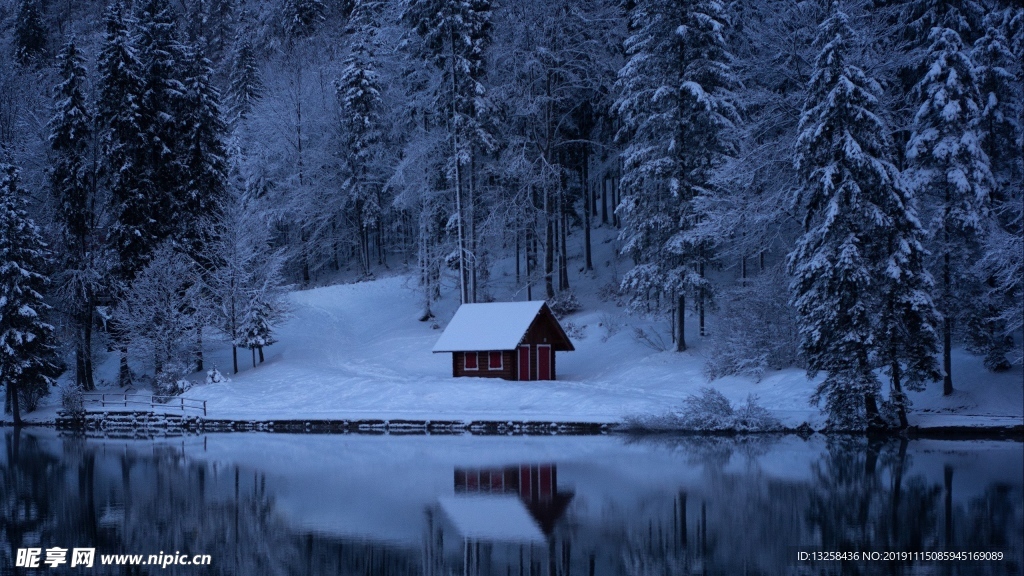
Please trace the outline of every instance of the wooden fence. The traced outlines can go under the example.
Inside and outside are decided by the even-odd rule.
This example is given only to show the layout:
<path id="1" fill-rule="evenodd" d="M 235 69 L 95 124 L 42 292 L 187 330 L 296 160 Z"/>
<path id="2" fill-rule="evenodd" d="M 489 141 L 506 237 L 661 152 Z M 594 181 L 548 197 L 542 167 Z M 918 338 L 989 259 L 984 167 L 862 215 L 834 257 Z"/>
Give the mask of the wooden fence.
<path id="1" fill-rule="evenodd" d="M 87 409 L 91 405 L 99 404 L 102 408 L 113 407 L 146 406 L 152 408 L 160 406 L 180 409 L 181 411 L 192 410 L 202 411 L 204 417 L 207 413 L 207 401 L 203 400 L 176 396 L 167 396 L 153 395 L 149 396 L 129 394 L 95 393 L 83 393 L 83 404 Z"/>

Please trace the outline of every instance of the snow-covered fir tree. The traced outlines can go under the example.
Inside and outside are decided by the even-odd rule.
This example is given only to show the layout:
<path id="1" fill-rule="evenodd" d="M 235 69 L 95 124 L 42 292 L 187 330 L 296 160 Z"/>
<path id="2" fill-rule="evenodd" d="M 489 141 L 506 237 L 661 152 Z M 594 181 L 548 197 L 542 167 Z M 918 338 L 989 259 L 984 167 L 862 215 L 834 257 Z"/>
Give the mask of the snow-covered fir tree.
<path id="1" fill-rule="evenodd" d="M 286 0 L 283 7 L 283 21 L 286 33 L 292 38 L 305 38 L 311 36 L 325 19 L 326 7 L 322 0 Z"/>
<path id="2" fill-rule="evenodd" d="M 973 3 L 966 0 L 962 2 L 942 2 L 929 9 L 927 19 L 935 24 L 928 32 L 928 47 L 923 56 L 924 73 L 914 87 L 917 106 L 906 151 L 911 185 L 916 195 L 925 203 L 932 239 L 930 250 L 938 258 L 934 268 L 938 282 L 938 307 L 942 315 L 943 395 L 953 393 L 951 355 L 955 325 L 962 311 L 970 311 L 972 302 L 982 289 L 971 269 L 971 264 L 978 259 L 981 239 L 989 214 L 990 195 L 993 183 L 988 157 L 984 152 L 979 124 L 982 105 L 975 66 L 961 30 L 969 28 L 964 22 Z"/>
<path id="3" fill-rule="evenodd" d="M 702 216 L 695 208 L 694 200 L 699 196 L 716 193 L 710 179 L 725 157 L 735 152 L 732 131 L 739 119 L 732 92 L 739 85 L 733 73 L 724 34 L 727 23 L 723 5 L 715 0 L 680 3 L 668 0 L 640 0 L 629 13 L 633 32 L 626 42 L 627 62 L 619 73 L 620 98 L 614 106 L 623 125 L 619 137 L 628 143 L 623 155 L 622 200 L 616 211 L 623 220 L 622 251 L 632 257 L 636 266 L 622 279 L 622 286 L 636 306 L 647 307 L 652 297 L 673 301 L 678 318 L 677 351 L 687 349 L 683 328 L 687 294 L 696 295 L 701 312 L 710 286 L 704 273 L 712 252 L 712 240 L 694 233 Z"/>
<path id="4" fill-rule="evenodd" d="M 810 375 L 825 371 L 825 377 L 816 390 L 815 399 L 824 399 L 831 426 L 839 428 L 885 427 L 879 411 L 880 384 L 874 371 L 878 362 L 889 371 L 903 426 L 906 422 L 902 384 L 915 385 L 937 374 L 933 354 L 937 344 L 933 325 L 937 319 L 929 294 L 932 282 L 924 269 L 923 229 L 917 218 L 914 203 L 890 157 L 893 151 L 879 102 L 880 86 L 853 63 L 857 38 L 841 8 L 834 2 L 831 13 L 821 26 L 816 42 L 821 48 L 809 86 L 796 149 L 798 171 L 803 182 L 794 200 L 803 215 L 805 232 L 789 257 L 793 294 Z"/>
<path id="5" fill-rule="evenodd" d="M 6 410 L 12 411 L 15 424 L 21 423 L 21 401 L 26 400 L 30 404 L 48 391 L 58 373 L 54 342 L 54 328 L 45 321 L 45 314 L 50 308 L 43 299 L 49 282 L 44 273 L 48 263 L 48 252 L 39 229 L 25 211 L 26 190 L 20 186 L 18 168 L 0 158 L 0 381 L 6 392 Z"/>
<path id="6" fill-rule="evenodd" d="M 102 132 L 103 174 L 106 186 L 110 192 L 110 211 L 113 220 L 109 234 L 110 243 L 116 259 L 115 272 L 121 279 L 130 279 L 142 264 L 149 245 L 149 217 L 147 192 L 146 151 L 148 137 L 143 125 L 141 100 L 143 95 L 142 64 L 138 59 L 137 50 L 130 28 L 135 22 L 121 2 L 114 2 L 105 13 L 105 37 L 99 58 L 100 94 L 97 104 L 98 122 Z"/>
<path id="7" fill-rule="evenodd" d="M 256 354 L 258 353 L 260 363 L 264 362 L 264 347 L 272 345 L 276 342 L 272 330 L 276 314 L 272 305 L 265 301 L 262 294 L 255 294 L 242 321 L 242 340 L 240 344 L 252 352 L 253 367 L 256 367 Z"/>
<path id="8" fill-rule="evenodd" d="M 1012 335 L 1019 332 L 1024 326 L 1024 154 L 1019 153 L 1005 158 L 1009 165 L 1000 163 L 994 165 L 999 191 L 995 208 L 997 214 L 996 225 L 991 228 L 986 240 L 986 254 L 982 262 L 985 272 L 992 279 L 991 295 L 999 304 L 998 323 L 1002 324 L 1006 334 Z M 1010 143 L 1011 150 L 1024 151 L 1024 84 L 1021 79 L 1024 73 L 1024 7 L 1008 8 L 1003 19 L 1009 48 L 1015 65 L 1010 68 L 1016 81 L 1011 83 L 1010 87 L 1016 87 L 1015 122 L 1016 134 Z M 1010 359 L 1015 363 L 1024 362 L 1024 348 L 1017 343 Z M 1001 157 L 996 154 L 991 157 L 998 161 Z"/>
<path id="9" fill-rule="evenodd" d="M 382 127 L 382 85 L 375 65 L 374 26 L 371 12 L 374 8 L 373 4 L 359 3 L 352 16 L 353 28 L 351 34 L 353 43 L 350 54 L 342 63 L 342 72 L 336 83 L 336 90 L 341 110 L 341 132 L 346 180 L 343 185 L 347 194 L 346 211 L 358 232 L 359 253 L 364 274 L 368 274 L 371 267 L 370 234 L 377 230 L 382 211 L 381 184 L 385 179 L 380 172 L 384 131 Z"/>
<path id="10" fill-rule="evenodd" d="M 146 139 L 141 158 L 143 178 L 137 192 L 137 205 L 130 207 L 137 213 L 129 215 L 126 208 L 122 213 L 135 227 L 135 232 L 141 237 L 136 265 L 144 265 L 157 245 L 183 228 L 181 205 L 186 195 L 190 175 L 186 167 L 187 157 L 182 147 L 193 144 L 185 130 L 202 130 L 185 124 L 182 115 L 186 108 L 185 70 L 189 55 L 178 37 L 176 21 L 168 0 L 147 0 L 138 8 L 136 42 L 139 60 L 142 65 L 142 93 L 139 104 L 139 122 Z"/>
<path id="11" fill-rule="evenodd" d="M 1014 198 L 1020 198 L 1024 173 L 1021 169 L 1022 157 L 1019 141 L 1021 130 L 1021 90 L 1019 80 L 1020 62 L 1013 54 L 1005 32 L 1012 19 L 1012 9 L 991 12 L 985 18 L 985 33 L 975 42 L 973 53 L 981 104 L 978 127 L 982 139 L 981 146 L 989 160 L 993 176 L 993 186 L 991 192 L 992 218 L 988 221 L 984 235 L 990 253 L 993 245 L 1014 220 Z M 970 346 L 985 356 L 984 364 L 991 371 L 1004 371 L 1012 367 L 1006 355 L 1014 349 L 1013 335 L 1000 316 L 1000 310 L 1013 306 L 1005 293 L 997 289 L 997 271 L 991 268 L 991 259 L 983 259 L 973 272 L 984 279 L 983 288 L 972 301 L 972 306 L 965 326 Z"/>
<path id="12" fill-rule="evenodd" d="M 183 174 L 182 187 L 175 192 L 174 214 L 179 224 L 173 235 L 183 250 L 194 259 L 209 258 L 206 246 L 214 241 L 216 233 L 214 225 L 227 200 L 227 164 L 225 144 L 226 126 L 222 119 L 218 92 L 212 81 L 212 65 L 198 49 L 185 49 L 182 65 L 182 93 L 175 103 L 178 139 L 174 144 Z"/>
<path id="13" fill-rule="evenodd" d="M 47 39 L 40 0 L 20 0 L 15 19 L 15 56 L 22 65 L 40 61 L 45 57 L 47 48 Z"/>
<path id="14" fill-rule="evenodd" d="M 85 97 L 86 72 L 83 58 L 72 38 L 56 57 L 62 81 L 55 89 L 55 111 L 49 123 L 49 139 L 52 151 L 50 178 L 55 211 L 55 223 L 59 240 L 60 292 L 66 302 L 73 332 L 76 361 L 76 382 L 87 391 L 93 389 L 91 340 L 93 299 L 101 280 L 96 265 L 97 249 L 95 236 L 96 170 L 95 141 L 93 133 L 93 116 Z"/>
<path id="15" fill-rule="evenodd" d="M 226 118 L 229 124 L 233 126 L 242 121 L 250 114 L 255 104 L 262 96 L 265 89 L 260 73 L 257 59 L 250 35 L 250 30 L 241 29 L 236 37 L 231 59 L 229 85 L 226 96 L 227 112 Z"/>
<path id="16" fill-rule="evenodd" d="M 109 192 L 110 229 L 107 234 L 113 261 L 111 278 L 107 279 L 107 286 L 117 287 L 129 282 L 144 264 L 143 257 L 149 250 L 149 236 L 146 232 L 149 226 L 148 200 L 146 196 L 147 135 L 143 126 L 141 103 L 143 94 L 142 64 L 138 59 L 136 43 L 132 35 L 135 20 L 122 2 L 117 0 L 108 7 L 104 15 L 105 32 L 98 63 L 100 86 L 97 108 L 97 118 L 102 156 L 101 169 L 104 186 Z M 131 384 L 125 337 L 114 322 L 110 327 L 111 334 L 119 343 L 121 354 L 118 381 L 123 387 Z"/>

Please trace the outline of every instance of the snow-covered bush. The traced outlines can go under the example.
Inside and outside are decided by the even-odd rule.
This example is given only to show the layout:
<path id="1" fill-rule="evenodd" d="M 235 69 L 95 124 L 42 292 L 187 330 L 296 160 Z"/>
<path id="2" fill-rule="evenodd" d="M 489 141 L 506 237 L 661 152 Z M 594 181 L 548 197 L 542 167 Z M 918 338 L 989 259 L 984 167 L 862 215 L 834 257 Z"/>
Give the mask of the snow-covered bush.
<path id="1" fill-rule="evenodd" d="M 646 331 L 639 327 L 634 327 L 634 340 L 657 352 L 663 352 L 671 349 L 671 343 L 664 338 L 658 331 L 652 328 Z"/>
<path id="2" fill-rule="evenodd" d="M 580 326 L 571 321 L 562 321 L 562 326 L 567 335 L 573 339 L 583 339 L 585 335 L 585 331 L 586 325 Z"/>
<path id="3" fill-rule="evenodd" d="M 599 323 L 598 325 L 604 329 L 604 334 L 602 337 L 602 342 L 605 342 L 621 330 L 625 324 L 621 316 L 609 314 L 610 313 L 602 313 L 599 318 Z"/>
<path id="4" fill-rule="evenodd" d="M 83 392 L 80 387 L 71 383 L 63 385 L 60 389 L 60 396 L 62 408 L 69 417 L 76 418 L 83 416 L 85 412 Z"/>
<path id="5" fill-rule="evenodd" d="M 578 311 L 583 307 L 572 290 L 567 290 L 558 294 L 549 303 L 549 307 L 556 317 L 560 319 Z"/>
<path id="6" fill-rule="evenodd" d="M 25 412 L 34 412 L 38 406 L 41 399 L 49 394 L 49 386 L 47 382 L 37 382 L 35 383 L 23 383 L 21 388 L 18 389 L 18 395 L 21 405 Z"/>
<path id="7" fill-rule="evenodd" d="M 717 328 L 710 337 L 708 358 L 704 366 L 705 375 L 711 380 L 728 375 L 745 375 L 760 380 L 766 370 L 802 365 L 799 353 L 800 340 L 795 311 L 789 304 L 788 279 L 780 267 L 774 267 L 747 281 L 746 285 L 727 290 L 720 297 L 720 314 Z"/>
<path id="8" fill-rule="evenodd" d="M 155 395 L 166 396 L 175 396 L 185 392 L 192 387 L 193 383 L 183 377 L 190 372 L 185 364 L 178 362 L 171 362 L 164 365 L 155 378 L 153 387 Z"/>
<path id="9" fill-rule="evenodd" d="M 222 375 L 216 367 L 215 365 L 212 369 L 207 372 L 206 384 L 212 384 L 230 382 L 230 379 Z"/>
<path id="10" fill-rule="evenodd" d="M 631 416 L 625 419 L 626 428 L 634 430 L 657 431 L 679 430 L 686 431 L 738 431 L 749 432 L 782 430 L 783 426 L 768 410 L 758 404 L 755 396 L 749 395 L 744 405 L 734 407 L 719 391 L 709 387 L 702 387 L 699 395 L 690 395 L 679 410 L 660 415 Z"/>

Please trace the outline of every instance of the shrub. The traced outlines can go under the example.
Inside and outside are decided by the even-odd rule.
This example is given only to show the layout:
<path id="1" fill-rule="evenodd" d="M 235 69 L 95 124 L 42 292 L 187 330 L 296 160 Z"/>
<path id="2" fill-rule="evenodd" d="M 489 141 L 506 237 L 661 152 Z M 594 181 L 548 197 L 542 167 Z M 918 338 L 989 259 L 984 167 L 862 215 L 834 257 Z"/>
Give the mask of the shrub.
<path id="1" fill-rule="evenodd" d="M 222 375 L 216 367 L 215 365 L 212 369 L 207 372 L 206 384 L 212 384 L 219 383 L 230 382 L 230 379 Z"/>
<path id="2" fill-rule="evenodd" d="M 24 384 L 18 390 L 20 404 L 26 412 L 32 412 L 36 410 L 41 399 L 50 393 L 46 382 L 38 382 L 26 385 Z"/>
<path id="3" fill-rule="evenodd" d="M 188 373 L 188 369 L 184 364 L 177 362 L 170 362 L 163 367 L 157 374 L 153 384 L 154 394 L 164 396 L 173 396 L 178 395 L 186 391 L 192 386 L 191 382 L 182 377 Z"/>
<path id="4" fill-rule="evenodd" d="M 83 391 L 79 386 L 72 384 L 66 384 L 60 388 L 60 394 L 61 404 L 63 409 L 67 415 L 73 418 L 79 418 L 85 415 Z"/>
<path id="5" fill-rule="evenodd" d="M 702 387 L 699 395 L 692 395 L 685 399 L 682 406 L 679 410 L 660 415 L 646 416 L 632 416 L 625 419 L 626 429 L 653 431 L 682 430 L 689 431 L 742 431 L 746 432 L 783 430 L 782 423 L 766 409 L 757 403 L 757 398 L 752 395 L 748 397 L 745 405 L 735 407 L 718 391 L 709 387 Z"/>
<path id="6" fill-rule="evenodd" d="M 570 290 L 567 290 L 558 294 L 548 305 L 557 318 L 561 319 L 582 309 L 582 305 L 577 298 L 574 292 Z"/>
<path id="7" fill-rule="evenodd" d="M 799 355 L 800 339 L 795 310 L 789 305 L 788 278 L 780 267 L 768 270 L 748 281 L 747 285 L 731 289 L 722 294 L 718 328 L 710 336 L 708 359 L 704 366 L 704 373 L 710 380 L 729 375 L 745 375 L 760 380 L 766 370 L 800 365 L 801 359 Z"/>

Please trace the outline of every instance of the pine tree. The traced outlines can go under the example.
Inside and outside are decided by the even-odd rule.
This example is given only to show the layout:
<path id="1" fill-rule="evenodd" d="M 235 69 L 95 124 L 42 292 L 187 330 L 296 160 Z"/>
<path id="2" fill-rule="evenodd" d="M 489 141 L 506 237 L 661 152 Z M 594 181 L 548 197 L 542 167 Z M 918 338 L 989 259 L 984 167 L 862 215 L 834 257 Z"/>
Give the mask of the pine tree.
<path id="1" fill-rule="evenodd" d="M 926 202 L 931 212 L 930 231 L 934 239 L 930 250 L 937 255 L 938 305 L 943 318 L 943 395 L 953 393 L 951 354 L 954 327 L 959 311 L 971 309 L 970 302 L 981 290 L 970 271 L 971 263 L 978 259 L 981 237 L 987 218 L 993 181 L 988 158 L 983 149 L 979 123 L 982 108 L 975 67 L 960 31 L 965 17 L 954 1 L 937 6 L 931 19 L 935 24 L 927 35 L 930 43 L 924 56 L 925 72 L 913 89 L 919 106 L 915 115 L 906 153 L 915 194 Z"/>
<path id="2" fill-rule="evenodd" d="M 38 0 L 20 0 L 15 22 L 15 55 L 18 61 L 23 65 L 42 60 L 46 54 L 46 29 L 43 23 L 42 11 Z"/>
<path id="3" fill-rule="evenodd" d="M 251 350 L 253 355 L 253 367 L 256 367 L 256 355 L 258 351 L 260 364 L 264 361 L 264 355 L 263 348 L 276 342 L 272 332 L 272 325 L 275 314 L 274 308 L 264 300 L 262 295 L 257 294 L 250 304 L 242 323 L 242 338 L 241 345 Z"/>
<path id="4" fill-rule="evenodd" d="M 113 216 L 109 239 L 116 258 L 115 274 L 119 280 L 129 281 L 144 263 L 144 255 L 148 250 L 149 213 L 147 194 L 145 153 L 148 143 L 142 120 L 142 98 L 143 94 L 142 65 L 138 58 L 136 46 L 129 29 L 133 25 L 121 1 L 110 4 L 105 14 L 105 34 L 98 65 L 100 76 L 100 95 L 97 104 L 97 121 L 102 132 L 101 141 L 104 181 L 110 192 L 110 211 Z"/>
<path id="5" fill-rule="evenodd" d="M 38 228 L 26 214 L 24 204 L 27 192 L 20 187 L 18 170 L 11 164 L 0 162 L 0 382 L 5 388 L 8 408 L 12 410 L 15 424 L 21 424 L 20 398 L 36 397 L 47 392 L 58 372 L 54 347 L 54 329 L 42 319 L 48 308 L 43 295 L 49 280 L 42 274 L 47 264 L 47 251 Z"/>
<path id="6" fill-rule="evenodd" d="M 343 62 L 341 76 L 336 82 L 336 92 L 342 112 L 341 119 L 342 141 L 347 176 L 345 187 L 348 191 L 346 208 L 358 228 L 360 258 L 364 274 L 369 274 L 371 265 L 370 236 L 377 228 L 382 209 L 378 182 L 384 180 L 378 172 L 383 134 L 381 115 L 382 105 L 382 86 L 374 62 L 374 26 L 367 6 L 359 5 L 353 15 L 352 46 L 350 53 Z"/>
<path id="7" fill-rule="evenodd" d="M 680 330 L 676 345 L 679 352 L 686 349 L 683 327 L 686 293 L 699 294 L 701 307 L 709 286 L 704 274 L 711 252 L 711 241 L 694 232 L 702 216 L 695 208 L 694 199 L 714 192 L 710 179 L 724 158 L 736 151 L 730 133 L 739 119 L 732 92 L 738 85 L 732 71 L 724 37 L 726 23 L 723 5 L 713 0 L 684 4 L 663 0 L 647 0 L 638 2 L 629 16 L 633 32 L 626 43 L 628 61 L 619 74 L 620 97 L 615 106 L 623 125 L 618 137 L 625 141 L 622 201 L 617 211 L 623 221 L 623 252 L 630 254 L 637 265 L 623 278 L 622 288 L 630 294 L 634 305 L 646 305 L 649 297 L 675 298 Z"/>
<path id="8" fill-rule="evenodd" d="M 1013 219 L 1013 197 L 1020 194 L 1024 175 L 1020 168 L 1021 158 L 1020 147 L 1015 145 L 1021 134 L 1020 115 L 1021 100 L 1019 75 L 1020 64 L 1013 54 L 1004 32 L 1013 12 L 1004 9 L 985 16 L 985 34 L 974 43 L 973 56 L 976 68 L 981 107 L 978 126 L 982 140 L 981 147 L 990 160 L 993 177 L 993 187 L 991 191 L 992 218 L 987 227 L 985 242 L 992 248 L 991 236 L 999 237 Z M 971 348 L 985 355 L 984 365 L 991 371 L 1006 371 L 1012 366 L 1005 356 L 1013 349 L 1013 336 L 1000 317 L 1001 311 L 1012 305 L 996 287 L 998 272 L 989 266 L 990 257 L 974 268 L 985 280 L 984 290 L 974 298 L 966 328 Z"/>
<path id="9" fill-rule="evenodd" d="M 874 371 L 877 361 L 891 372 L 893 391 L 904 427 L 906 400 L 901 387 L 902 382 L 914 385 L 934 375 L 935 312 L 929 297 L 930 279 L 924 269 L 923 229 L 917 219 L 913 198 L 904 187 L 899 172 L 890 160 L 893 148 L 879 108 L 880 86 L 849 60 L 854 34 L 838 4 L 833 4 L 832 13 L 821 25 L 816 43 L 821 48 L 809 86 L 797 144 L 797 169 L 803 182 L 794 202 L 802 210 L 805 232 L 789 257 L 794 303 L 798 313 L 809 374 L 827 373 L 815 392 L 814 401 L 825 400 L 830 424 L 839 428 L 884 427 L 878 408 L 880 385 Z"/>
<path id="10" fill-rule="evenodd" d="M 992 279 L 991 296 L 1000 301 L 1000 310 L 996 322 L 1003 325 L 1006 334 L 1011 335 L 1019 332 L 1024 324 L 1024 154 L 1011 154 L 1005 160 L 1010 162 L 1010 166 L 995 164 L 995 171 L 1002 187 L 995 208 L 998 214 L 997 225 L 992 227 L 986 241 L 986 253 L 982 267 Z M 1018 79 L 1024 75 L 1024 7 L 1006 9 L 1005 24 L 1007 40 L 1015 65 L 1011 68 Z M 1017 90 L 1014 107 L 1016 134 L 1011 143 L 1011 150 L 1024 150 L 1024 94 L 1019 80 L 1015 83 Z M 1024 348 L 1018 344 L 1012 358 L 1013 363 L 1024 361 Z"/>
<path id="11" fill-rule="evenodd" d="M 173 234 L 184 252 L 194 259 L 207 258 L 205 246 L 215 241 L 212 224 L 217 221 L 226 201 L 227 191 L 227 162 L 224 142 L 226 127 L 220 115 L 219 93 L 213 84 L 211 63 L 197 50 L 184 50 L 182 91 L 176 100 L 177 139 L 174 143 L 179 163 L 183 172 L 182 188 L 174 192 L 175 200 L 173 212 L 178 220 L 178 228 Z"/>
<path id="12" fill-rule="evenodd" d="M 145 264 L 155 247 L 179 231 L 182 225 L 179 204 L 188 186 L 189 176 L 182 147 L 191 144 L 189 136 L 184 133 L 181 115 L 186 106 L 185 68 L 189 59 L 186 49 L 178 39 L 175 20 L 168 0 L 146 0 L 139 9 L 136 46 L 142 67 L 142 96 L 140 100 L 140 126 L 147 137 L 142 157 L 144 174 L 139 191 L 143 194 L 137 207 L 140 217 L 137 230 L 142 239 L 137 259 L 139 264 Z"/>
<path id="13" fill-rule="evenodd" d="M 49 140 L 55 156 L 50 173 L 58 220 L 62 227 L 63 241 L 70 243 L 75 253 L 79 255 L 86 249 L 86 238 L 93 227 L 91 207 L 93 182 L 89 159 L 93 128 L 92 114 L 87 105 L 85 94 L 86 71 L 83 58 L 76 48 L 75 40 L 71 40 L 63 48 L 57 58 L 61 81 L 55 88 L 55 112 L 49 123 Z"/>
<path id="14" fill-rule="evenodd" d="M 307 38 L 313 35 L 319 26 L 325 19 L 326 7 L 321 0 L 286 0 L 284 7 L 284 22 L 285 30 L 291 38 Z"/>
<path id="15" fill-rule="evenodd" d="M 251 31 L 241 30 L 235 40 L 231 61 L 229 84 L 227 95 L 227 121 L 232 126 L 236 125 L 250 114 L 253 108 L 263 95 L 265 88 L 258 67 L 256 55 L 250 37 Z"/>
<path id="16" fill-rule="evenodd" d="M 93 154 L 93 119 L 85 98 L 85 82 L 86 72 L 83 59 L 72 39 L 62 49 L 57 59 L 62 81 L 55 89 L 55 112 L 49 124 L 51 148 L 53 152 L 50 178 L 56 213 L 56 221 L 61 248 L 61 286 L 69 306 L 75 333 L 74 340 L 76 352 L 76 382 L 86 390 L 94 389 L 92 374 L 91 343 L 93 301 L 99 279 L 93 261 L 96 256 L 92 235 L 95 227 L 96 175 Z"/>
<path id="17" fill-rule="evenodd" d="M 97 118 L 102 156 L 101 172 L 105 186 L 109 191 L 109 211 L 112 217 L 108 239 L 114 262 L 110 284 L 115 288 L 131 281 L 144 264 L 141 257 L 148 251 L 149 239 L 145 234 L 149 216 L 145 185 L 147 136 L 143 128 L 141 103 L 143 95 L 142 64 L 138 59 L 136 42 L 132 35 L 135 22 L 121 0 L 115 0 L 107 9 L 104 16 L 105 26 L 104 40 L 98 60 L 100 83 Z M 115 322 L 109 328 L 120 347 L 120 365 L 118 381 L 122 387 L 130 385 L 132 376 L 128 365 L 127 334 Z"/>

